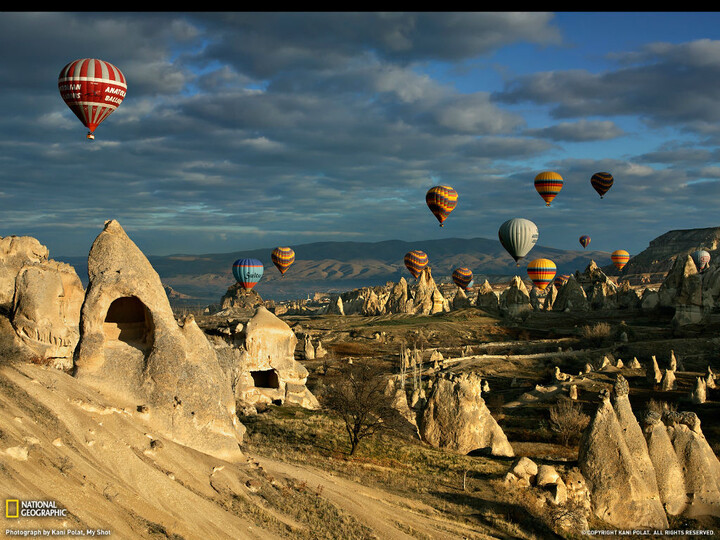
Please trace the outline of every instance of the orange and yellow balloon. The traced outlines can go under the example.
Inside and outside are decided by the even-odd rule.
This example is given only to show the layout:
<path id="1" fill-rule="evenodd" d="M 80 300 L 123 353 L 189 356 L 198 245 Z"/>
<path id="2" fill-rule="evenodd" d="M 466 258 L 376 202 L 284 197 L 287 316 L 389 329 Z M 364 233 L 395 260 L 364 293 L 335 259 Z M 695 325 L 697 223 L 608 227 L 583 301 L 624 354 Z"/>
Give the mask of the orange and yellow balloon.
<path id="1" fill-rule="evenodd" d="M 426 194 L 426 203 L 431 211 L 439 221 L 441 228 L 445 220 L 457 205 L 458 195 L 455 189 L 449 186 L 442 185 L 431 188 Z"/>
<path id="2" fill-rule="evenodd" d="M 552 283 L 557 271 L 557 268 L 554 262 L 548 259 L 540 258 L 532 261 L 528 264 L 527 271 L 528 275 L 533 283 L 541 290 L 544 290 L 548 285 Z"/>
<path id="3" fill-rule="evenodd" d="M 535 178 L 534 183 L 536 189 L 540 195 L 546 202 L 546 206 L 550 206 L 552 201 L 562 189 L 564 181 L 561 175 L 555 172 L 549 171 L 539 173 Z"/>
<path id="4" fill-rule="evenodd" d="M 282 276 L 295 261 L 295 251 L 288 247 L 276 247 L 271 254 L 272 261 L 279 271 Z"/>
<path id="5" fill-rule="evenodd" d="M 611 260 L 618 270 L 622 270 L 629 260 L 630 256 L 628 252 L 624 250 L 615 250 L 611 255 Z"/>
<path id="6" fill-rule="evenodd" d="M 428 264 L 428 255 L 419 250 L 414 250 L 407 253 L 404 258 L 404 262 L 406 267 L 413 276 L 416 280 L 420 274 Z"/>

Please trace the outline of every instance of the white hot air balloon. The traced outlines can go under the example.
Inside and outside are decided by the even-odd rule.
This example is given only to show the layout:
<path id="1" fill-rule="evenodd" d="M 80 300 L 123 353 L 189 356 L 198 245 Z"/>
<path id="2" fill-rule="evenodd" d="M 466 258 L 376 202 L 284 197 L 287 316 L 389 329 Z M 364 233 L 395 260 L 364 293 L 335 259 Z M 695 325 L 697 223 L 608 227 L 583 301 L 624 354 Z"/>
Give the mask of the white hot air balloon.
<path id="1" fill-rule="evenodd" d="M 503 223 L 500 227 L 498 233 L 499 239 L 504 248 L 506 249 L 516 262 L 519 267 L 519 260 L 527 255 L 537 242 L 539 233 L 536 225 L 532 221 L 522 218 L 513 218 Z"/>

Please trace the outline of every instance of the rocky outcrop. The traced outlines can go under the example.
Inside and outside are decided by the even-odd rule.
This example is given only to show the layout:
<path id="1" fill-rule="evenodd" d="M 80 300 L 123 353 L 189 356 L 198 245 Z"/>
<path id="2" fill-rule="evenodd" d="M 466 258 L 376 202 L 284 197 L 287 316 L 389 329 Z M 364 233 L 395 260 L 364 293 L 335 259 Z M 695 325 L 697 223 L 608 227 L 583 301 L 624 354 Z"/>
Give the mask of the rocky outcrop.
<path id="1" fill-rule="evenodd" d="M 524 312 L 533 310 L 528 290 L 524 283 L 518 276 L 514 276 L 509 285 L 501 294 L 499 300 L 499 308 L 501 313 L 511 317 L 515 317 L 520 315 Z"/>
<path id="2" fill-rule="evenodd" d="M 496 456 L 513 456 L 514 452 L 503 431 L 492 416 L 481 396 L 481 378 L 473 373 L 465 373 L 451 378 L 437 377 L 433 383 L 421 418 L 420 433 L 423 440 L 437 448 L 443 448 L 464 454 L 474 451 L 484 451 Z"/>
<path id="3" fill-rule="evenodd" d="M 641 474 L 638 468 L 637 443 L 633 435 L 629 447 L 623 425 L 611 403 L 609 392 L 606 391 L 593 418 L 584 433 L 580 445 L 578 460 L 580 469 L 588 485 L 591 497 L 593 512 L 597 517 L 618 528 L 647 527 L 663 530 L 669 526 L 660 498 L 653 472 L 652 480 Z"/>
<path id="4" fill-rule="evenodd" d="M 16 333 L 29 348 L 55 368 L 69 370 L 73 367 L 73 353 L 79 339 L 80 312 L 85 292 L 81 282 L 75 271 L 69 264 L 49 260 L 23 266 L 16 277 L 11 322 Z"/>
<path id="5" fill-rule="evenodd" d="M 259 306 L 251 318 L 229 335 L 225 333 L 211 333 L 210 338 L 227 377 L 230 381 L 235 398 L 240 407 L 249 408 L 271 403 L 282 404 L 294 404 L 311 409 L 319 408 L 319 402 L 306 386 L 308 371 L 302 364 L 294 359 L 298 338 L 287 324 L 263 306 Z M 303 341 L 307 348 L 316 354 L 308 335 Z"/>
<path id="6" fill-rule="evenodd" d="M 443 295 L 432 277 L 431 269 L 426 267 L 413 285 L 409 286 L 404 277 L 397 283 L 388 282 L 385 286 L 365 287 L 340 294 L 337 299 L 332 298 L 329 304 L 322 313 L 350 315 L 355 314 L 367 316 L 380 315 L 388 313 L 432 314 L 450 311 L 450 303 Z"/>
<path id="7" fill-rule="evenodd" d="M 499 298 L 497 294 L 493 289 L 489 282 L 486 279 L 478 289 L 475 304 L 479 308 L 490 313 L 497 313 L 499 309 Z"/>
<path id="8" fill-rule="evenodd" d="M 224 459 L 236 460 L 242 457 L 238 446 L 242 441 L 245 429 L 237 419 L 234 399 L 229 381 L 221 368 L 214 350 L 192 316 L 176 321 L 159 277 L 145 256 L 131 240 L 117 221 L 111 219 L 93 243 L 88 259 L 89 282 L 81 312 L 79 342 L 75 352 L 75 377 L 120 402 L 134 405 L 146 412 L 147 422 L 165 436 L 179 443 Z"/>
<path id="9" fill-rule="evenodd" d="M 583 288 L 574 276 L 571 276 L 560 289 L 553 305 L 553 311 L 588 311 L 590 307 L 587 296 Z"/>
<path id="10" fill-rule="evenodd" d="M 32 356 L 42 359 L 43 363 L 59 369 L 70 370 L 73 364 L 73 352 L 78 342 L 80 311 L 84 296 L 83 286 L 75 271 L 70 265 L 48 259 L 49 250 L 33 237 L 8 236 L 0 239 L 0 309 L 6 313 L 17 336 Z"/>
<path id="11" fill-rule="evenodd" d="M 264 301 L 257 291 L 253 289 L 245 290 L 242 285 L 236 282 L 230 286 L 221 299 L 221 308 L 222 312 L 228 314 L 242 315 L 252 314 L 258 306 L 264 305 Z"/>

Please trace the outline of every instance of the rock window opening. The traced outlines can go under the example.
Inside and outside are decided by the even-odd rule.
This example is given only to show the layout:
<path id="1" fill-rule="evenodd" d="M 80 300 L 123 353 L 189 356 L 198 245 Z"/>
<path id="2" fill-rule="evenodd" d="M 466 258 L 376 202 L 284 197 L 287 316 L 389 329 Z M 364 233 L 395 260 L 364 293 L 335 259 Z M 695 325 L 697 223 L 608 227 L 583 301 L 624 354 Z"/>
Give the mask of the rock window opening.
<path id="1" fill-rule="evenodd" d="M 271 388 L 276 389 L 280 386 L 277 372 L 273 369 L 267 370 L 251 371 L 255 387 L 262 388 Z"/>
<path id="2" fill-rule="evenodd" d="M 105 339 L 121 341 L 144 349 L 153 343 L 153 327 L 151 314 L 145 305 L 137 297 L 121 297 L 112 302 L 108 309 L 104 324 Z"/>

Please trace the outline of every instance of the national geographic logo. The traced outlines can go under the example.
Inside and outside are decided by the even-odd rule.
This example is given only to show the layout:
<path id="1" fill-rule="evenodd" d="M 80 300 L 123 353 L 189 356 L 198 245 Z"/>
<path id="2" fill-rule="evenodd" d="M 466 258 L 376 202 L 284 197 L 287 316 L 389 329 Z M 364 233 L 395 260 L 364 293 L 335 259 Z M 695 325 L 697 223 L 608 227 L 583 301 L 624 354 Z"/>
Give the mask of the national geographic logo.
<path id="1" fill-rule="evenodd" d="M 17 519 L 21 517 L 67 517 L 67 509 L 58 507 L 56 501 L 40 500 L 31 500 L 5 499 L 5 517 L 8 519 Z"/>

